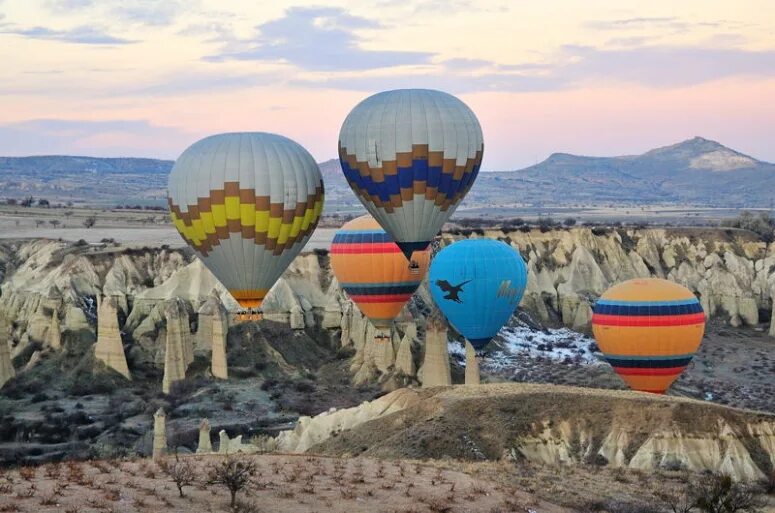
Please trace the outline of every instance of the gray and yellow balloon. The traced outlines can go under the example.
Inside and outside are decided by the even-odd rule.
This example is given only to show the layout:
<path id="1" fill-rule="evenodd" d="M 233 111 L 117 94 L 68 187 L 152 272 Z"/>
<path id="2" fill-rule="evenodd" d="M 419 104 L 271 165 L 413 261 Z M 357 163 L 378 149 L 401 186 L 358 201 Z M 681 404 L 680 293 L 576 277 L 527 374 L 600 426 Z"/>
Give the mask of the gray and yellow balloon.
<path id="1" fill-rule="evenodd" d="M 185 240 L 244 309 L 259 309 L 268 291 L 304 246 L 314 230 L 321 215 L 324 193 L 321 174 L 312 156 L 300 144 L 280 135 L 256 132 L 219 134 L 200 140 L 185 150 L 176 162 L 169 177 L 168 200 L 172 221 Z"/>

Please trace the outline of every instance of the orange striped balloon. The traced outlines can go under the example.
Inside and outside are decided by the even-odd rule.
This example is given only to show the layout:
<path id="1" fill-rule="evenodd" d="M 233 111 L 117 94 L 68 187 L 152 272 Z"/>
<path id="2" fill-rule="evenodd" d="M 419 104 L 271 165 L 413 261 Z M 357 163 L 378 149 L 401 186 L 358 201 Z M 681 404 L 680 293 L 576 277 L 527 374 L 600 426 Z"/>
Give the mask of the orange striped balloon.
<path id="1" fill-rule="evenodd" d="M 650 278 L 630 280 L 616 285 L 607 290 L 595 304 L 592 320 L 593 333 L 605 358 L 618 374 L 633 390 L 663 394 L 686 368 L 699 347 L 705 330 L 705 315 L 697 298 L 686 288 L 676 283 L 661 279 Z"/>
<path id="2" fill-rule="evenodd" d="M 399 247 L 372 216 L 364 215 L 347 223 L 336 233 L 331 246 L 331 265 L 340 285 L 367 318 L 378 328 L 389 328 L 393 320 L 419 286 L 428 270 L 430 257 L 430 249 L 414 252 L 412 259 L 417 265 L 416 269 L 411 270 L 407 260 Z"/>

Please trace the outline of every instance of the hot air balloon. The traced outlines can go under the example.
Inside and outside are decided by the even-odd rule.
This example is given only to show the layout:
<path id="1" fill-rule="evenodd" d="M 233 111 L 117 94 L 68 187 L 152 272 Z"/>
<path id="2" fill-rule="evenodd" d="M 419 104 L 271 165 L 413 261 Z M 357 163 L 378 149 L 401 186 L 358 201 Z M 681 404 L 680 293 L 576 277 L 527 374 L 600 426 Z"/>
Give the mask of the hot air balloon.
<path id="1" fill-rule="evenodd" d="M 379 331 L 377 338 L 381 340 L 389 337 L 392 322 L 421 283 L 428 269 L 430 254 L 430 249 L 415 252 L 414 259 L 417 264 L 417 269 L 409 269 L 399 247 L 395 244 L 393 240 L 370 215 L 364 215 L 347 223 L 336 233 L 331 246 L 331 266 L 342 288 L 356 304 L 361 311 Z"/>
<path id="2" fill-rule="evenodd" d="M 369 212 L 392 237 L 409 260 L 415 250 L 425 249 L 454 211 L 472 185 L 479 171 L 483 152 L 482 131 L 476 116 L 462 101 L 444 92 L 420 89 L 409 89 L 382 92 L 365 99 L 352 110 L 343 123 L 339 138 L 339 155 L 342 168 L 348 183 Z"/>
<path id="3" fill-rule="evenodd" d="M 260 307 L 268 291 L 303 247 L 316 227 L 323 206 L 323 185 L 320 172 L 312 156 L 298 143 L 279 135 L 259 132 L 219 134 L 200 140 L 185 150 L 176 162 L 169 177 L 168 202 L 173 222 L 185 240 L 243 308 L 252 310 L 253 318 L 260 318 Z"/>
<path id="4" fill-rule="evenodd" d="M 686 368 L 700 345 L 705 326 L 705 315 L 697 298 L 685 287 L 667 280 L 650 278 L 629 280 L 609 288 L 595 304 L 592 319 L 593 332 L 599 347 L 607 361 L 621 378 L 634 390 L 663 394 Z"/>
<path id="5" fill-rule="evenodd" d="M 429 286 L 433 299 L 455 329 L 467 339 L 475 349 L 480 350 L 491 340 L 508 321 L 523 296 L 527 281 L 527 268 L 519 252 L 503 242 L 489 239 L 472 239 L 456 242 L 440 251 L 435 257 L 430 267 Z"/>

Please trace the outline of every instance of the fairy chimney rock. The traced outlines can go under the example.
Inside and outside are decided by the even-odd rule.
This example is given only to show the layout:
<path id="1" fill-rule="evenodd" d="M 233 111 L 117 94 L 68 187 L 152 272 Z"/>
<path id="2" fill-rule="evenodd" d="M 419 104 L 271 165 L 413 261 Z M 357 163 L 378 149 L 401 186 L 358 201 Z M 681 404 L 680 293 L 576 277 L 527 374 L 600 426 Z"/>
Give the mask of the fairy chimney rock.
<path id="1" fill-rule="evenodd" d="M 465 381 L 465 385 L 480 385 L 480 376 L 479 365 L 474 348 L 469 342 L 465 342 L 466 352 Z"/>
<path id="2" fill-rule="evenodd" d="M 162 388 L 164 393 L 169 393 L 174 382 L 185 379 L 186 370 L 193 359 L 193 348 L 191 342 L 191 335 L 189 327 L 188 313 L 182 301 L 172 299 L 164 309 L 164 313 L 167 325 L 166 330 L 165 361 Z"/>
<path id="3" fill-rule="evenodd" d="M 163 408 L 159 408 L 154 415 L 153 449 L 152 456 L 154 460 L 158 460 L 165 455 L 167 450 L 166 427 L 166 415 Z"/>
<path id="4" fill-rule="evenodd" d="M 127 379 L 131 379 L 125 355 L 118 323 L 118 315 L 117 300 L 113 297 L 106 297 L 100 301 L 98 311 L 98 325 L 97 342 L 95 346 L 95 357 L 107 366 L 122 375 Z"/>
<path id="5" fill-rule="evenodd" d="M 451 385 L 451 370 L 449 360 L 447 330 L 446 322 L 440 312 L 436 311 L 428 318 L 426 325 L 426 337 L 425 352 L 422 373 L 422 385 L 424 388 L 429 387 Z"/>
<path id="6" fill-rule="evenodd" d="M 213 452 L 210 435 L 211 427 L 208 419 L 203 419 L 200 424 L 199 429 L 199 435 L 198 446 L 196 452 L 198 454 L 211 453 Z"/>

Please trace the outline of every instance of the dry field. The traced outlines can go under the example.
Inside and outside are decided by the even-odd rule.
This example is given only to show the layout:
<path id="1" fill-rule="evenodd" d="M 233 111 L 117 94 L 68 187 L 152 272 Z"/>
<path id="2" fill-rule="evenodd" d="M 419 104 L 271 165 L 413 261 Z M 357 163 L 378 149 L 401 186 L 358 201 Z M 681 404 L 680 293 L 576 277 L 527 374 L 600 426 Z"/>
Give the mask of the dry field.
<path id="1" fill-rule="evenodd" d="M 563 512 L 569 510 L 535 499 L 532 495 L 502 484 L 493 484 L 487 479 L 474 477 L 452 465 L 444 468 L 419 462 L 386 461 L 360 458 L 348 459 L 285 455 L 237 456 L 243 462 L 254 462 L 256 469 L 245 489 L 237 493 L 236 511 L 249 512 L 423 513 L 458 512 Z M 174 481 L 161 465 L 148 460 L 115 460 L 80 462 L 68 462 L 0 471 L 0 512 L 51 512 L 80 513 L 103 512 L 214 512 L 229 511 L 230 494 L 225 486 L 207 483 L 210 469 L 224 460 L 224 456 L 208 456 L 180 456 L 180 464 L 191 467 L 196 482 L 183 488 L 182 498 Z M 175 460 L 170 456 L 167 460 L 171 465 Z"/>

